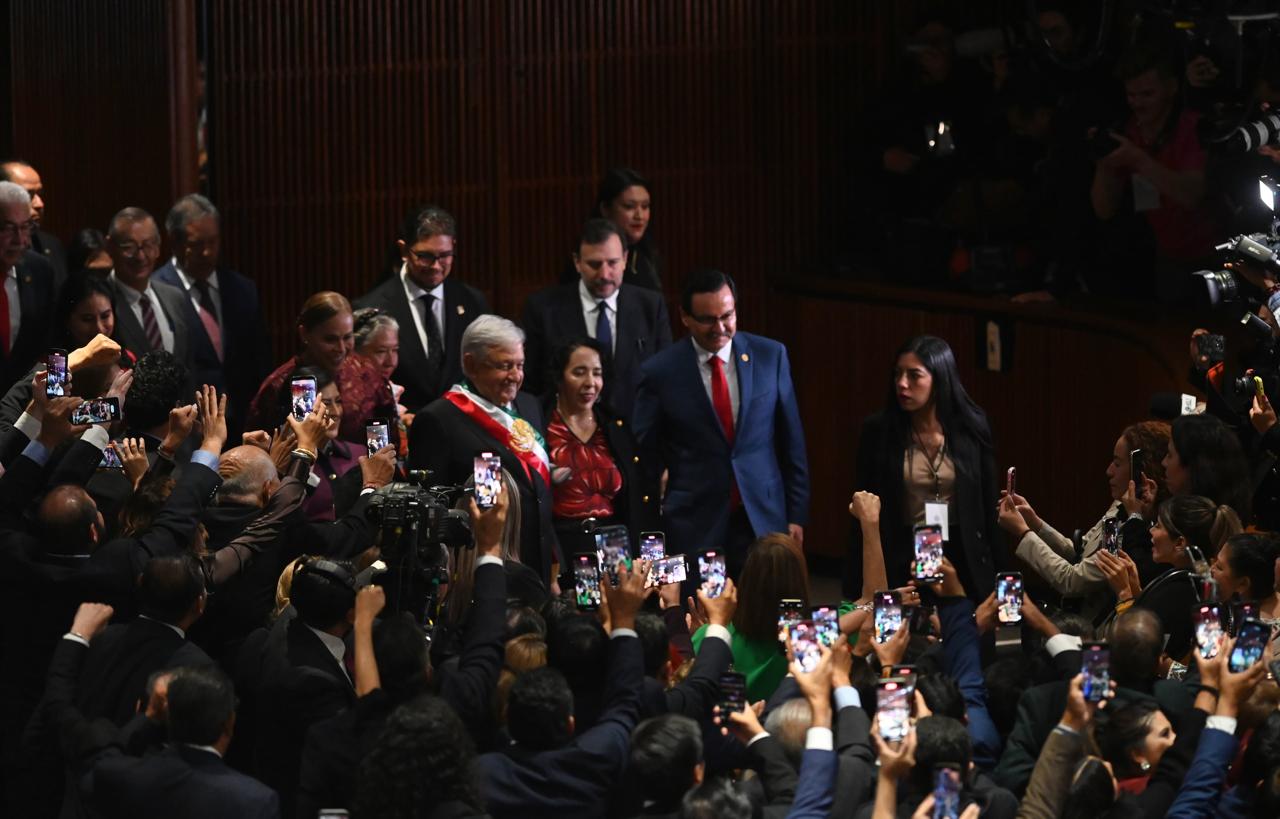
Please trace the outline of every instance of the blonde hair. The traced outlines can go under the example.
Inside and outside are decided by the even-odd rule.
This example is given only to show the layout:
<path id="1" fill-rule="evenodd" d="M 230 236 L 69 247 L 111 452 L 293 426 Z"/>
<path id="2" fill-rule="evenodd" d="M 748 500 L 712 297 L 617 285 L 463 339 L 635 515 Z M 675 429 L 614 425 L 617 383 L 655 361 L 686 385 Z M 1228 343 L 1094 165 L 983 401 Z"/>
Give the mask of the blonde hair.
<path id="1" fill-rule="evenodd" d="M 508 697 L 511 687 L 520 674 L 547 665 L 547 644 L 541 635 L 534 633 L 527 633 L 507 641 L 505 648 L 504 666 L 500 673 L 495 690 L 493 702 L 494 713 L 500 725 L 506 725 Z"/>
<path id="2" fill-rule="evenodd" d="M 470 605 L 474 584 L 474 575 L 477 556 L 476 549 L 457 550 L 457 560 L 452 569 L 445 614 L 446 620 L 454 626 L 460 622 L 463 614 Z M 512 475 L 504 468 L 502 473 L 503 479 L 503 491 L 508 497 L 508 508 L 503 531 L 500 557 L 503 561 L 520 562 L 520 537 L 521 503 L 518 487 Z"/>
<path id="3" fill-rule="evenodd" d="M 303 556 L 294 559 L 283 569 L 277 581 L 275 598 L 276 604 L 271 616 L 272 620 L 278 619 L 290 605 L 290 596 L 293 577 L 297 569 L 307 558 Z"/>

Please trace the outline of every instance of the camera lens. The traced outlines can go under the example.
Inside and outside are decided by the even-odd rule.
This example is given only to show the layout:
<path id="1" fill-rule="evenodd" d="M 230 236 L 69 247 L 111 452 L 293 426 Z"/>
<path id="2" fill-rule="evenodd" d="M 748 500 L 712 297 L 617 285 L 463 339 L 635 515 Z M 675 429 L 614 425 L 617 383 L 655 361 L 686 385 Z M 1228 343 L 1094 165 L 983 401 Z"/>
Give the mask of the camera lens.
<path id="1" fill-rule="evenodd" d="M 1203 283 L 1203 289 L 1210 307 L 1216 307 L 1232 304 L 1238 300 L 1239 294 L 1238 282 L 1234 273 L 1228 270 L 1209 271 L 1203 270 L 1191 274 L 1199 281 Z"/>

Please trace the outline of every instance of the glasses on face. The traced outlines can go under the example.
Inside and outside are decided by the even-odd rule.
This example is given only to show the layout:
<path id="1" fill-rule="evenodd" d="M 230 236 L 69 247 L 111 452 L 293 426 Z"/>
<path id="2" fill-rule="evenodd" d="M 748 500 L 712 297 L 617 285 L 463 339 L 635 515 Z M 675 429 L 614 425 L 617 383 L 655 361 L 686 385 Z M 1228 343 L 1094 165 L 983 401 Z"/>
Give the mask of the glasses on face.
<path id="1" fill-rule="evenodd" d="M 491 360 L 485 360 L 485 366 L 493 370 L 508 373 L 515 371 L 524 372 L 524 361 L 520 360 L 512 360 L 496 362 Z"/>
<path id="2" fill-rule="evenodd" d="M 135 258 L 140 255 L 146 254 L 147 256 L 158 255 L 160 250 L 160 244 L 158 240 L 150 240 L 140 244 L 129 242 L 122 242 L 117 244 L 117 248 L 125 258 Z"/>
<path id="3" fill-rule="evenodd" d="M 23 235 L 30 235 L 37 228 L 37 223 L 33 220 L 28 221 L 20 224 L 6 220 L 0 224 L 0 235 L 16 236 Z"/>
<path id="4" fill-rule="evenodd" d="M 736 314 L 736 310 L 731 310 L 720 316 L 707 316 L 691 315 L 690 318 L 695 322 L 703 326 L 709 327 L 718 324 L 728 324 L 732 322 Z"/>
<path id="5" fill-rule="evenodd" d="M 420 264 L 427 267 L 433 267 L 438 263 L 442 264 L 452 260 L 455 255 L 453 251 L 440 254 L 435 254 L 428 251 L 419 251 L 411 250 L 409 254 Z"/>

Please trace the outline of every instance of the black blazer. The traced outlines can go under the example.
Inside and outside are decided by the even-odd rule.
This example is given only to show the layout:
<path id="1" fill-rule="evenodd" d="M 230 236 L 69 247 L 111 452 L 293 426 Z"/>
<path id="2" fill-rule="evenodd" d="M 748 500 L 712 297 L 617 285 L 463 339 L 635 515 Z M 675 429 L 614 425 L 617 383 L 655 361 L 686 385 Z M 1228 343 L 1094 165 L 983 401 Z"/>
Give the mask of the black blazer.
<path id="1" fill-rule="evenodd" d="M 174 356 L 191 370 L 193 366 L 191 339 L 191 329 L 187 324 L 186 313 L 190 306 L 185 292 L 164 282 L 152 280 L 149 285 L 154 289 L 174 334 Z M 115 341 L 139 358 L 152 351 L 152 347 L 140 322 L 133 313 L 126 295 L 121 288 L 126 286 L 109 277 L 106 281 L 113 292 L 113 306 L 115 317 Z"/>
<path id="2" fill-rule="evenodd" d="M 54 276 L 55 292 L 60 292 L 68 274 L 66 253 L 63 245 L 54 235 L 42 230 L 36 230 L 31 235 L 31 250 L 46 260 L 51 266 Z"/>
<path id="3" fill-rule="evenodd" d="M 947 447 L 956 469 L 956 480 L 950 515 L 948 555 L 954 563 L 969 596 L 976 601 L 984 600 L 994 589 L 994 571 L 1005 564 L 1002 545 L 997 542 L 996 509 L 998 496 L 994 453 L 969 436 L 948 434 Z M 867 418 L 863 425 L 856 456 L 855 489 L 874 493 L 881 498 L 880 531 L 889 587 L 905 586 L 910 577 L 910 563 L 913 557 L 912 526 L 904 521 L 904 500 L 903 463 L 906 450 L 904 442 L 893 439 L 882 411 Z M 856 600 L 862 590 L 861 560 L 862 538 L 860 525 L 855 519 L 851 530 L 850 549 L 845 568 L 844 595 Z"/>
<path id="4" fill-rule="evenodd" d="M 544 581 L 548 580 L 551 564 L 558 561 L 559 545 L 552 523 L 552 499 L 550 489 L 537 472 L 526 472 L 522 461 L 447 400 L 440 398 L 419 410 L 410 429 L 408 463 L 409 469 L 427 469 L 431 471 L 431 483 L 438 485 L 461 485 L 474 475 L 474 457 L 481 452 L 492 452 L 500 456 L 504 467 L 512 476 L 519 490 L 521 505 L 521 561 L 539 572 Z M 516 396 L 515 407 L 520 416 L 541 432 L 545 430 L 540 405 L 533 396 L 522 392 Z"/>
<path id="5" fill-rule="evenodd" d="M 661 293 L 634 285 L 624 284 L 618 293 L 614 353 L 605 363 L 605 382 L 603 400 L 624 417 L 630 419 L 640 378 L 640 364 L 672 343 L 670 321 Z M 554 286 L 535 293 L 527 300 L 521 324 L 526 333 L 525 350 L 526 359 L 524 388 L 530 392 L 549 396 L 554 393 L 556 380 L 548 370 L 555 350 L 565 342 L 588 335 L 578 284 L 576 280 L 573 284 Z"/>
<path id="6" fill-rule="evenodd" d="M 438 398 L 453 385 L 462 380 L 461 357 L 461 339 L 464 331 L 475 318 L 491 311 L 482 292 L 451 276 L 444 281 L 444 306 L 445 326 L 441 329 L 444 345 L 444 361 L 440 372 L 430 372 L 425 350 L 417 333 L 416 326 L 401 278 L 398 274 L 379 285 L 355 302 L 357 308 L 374 307 L 384 310 L 399 323 L 399 365 L 392 375 L 392 381 L 405 387 L 400 403 L 407 407 L 422 406 Z"/>
<path id="7" fill-rule="evenodd" d="M 41 256 L 27 250 L 15 267 L 21 315 L 19 330 L 12 348 L 7 355 L 0 355 L 0 376 L 6 389 L 24 376 L 37 361 L 42 360 L 48 346 L 54 317 L 55 287 L 55 275 L 52 265 Z"/>

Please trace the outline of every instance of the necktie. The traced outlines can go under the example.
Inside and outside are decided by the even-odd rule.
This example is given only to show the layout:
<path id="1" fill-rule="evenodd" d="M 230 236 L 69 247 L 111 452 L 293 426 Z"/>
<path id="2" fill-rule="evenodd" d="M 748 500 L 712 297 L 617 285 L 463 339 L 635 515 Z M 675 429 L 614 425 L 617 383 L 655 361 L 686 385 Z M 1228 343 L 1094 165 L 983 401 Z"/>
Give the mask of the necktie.
<path id="1" fill-rule="evenodd" d="M 142 314 L 143 328 L 149 344 L 152 351 L 164 349 L 162 338 L 155 313 L 149 297 L 144 292 L 139 303 Z"/>
<path id="2" fill-rule="evenodd" d="M 612 328 L 608 319 L 608 307 L 606 301 L 600 300 L 597 305 L 598 312 L 595 333 L 596 340 L 607 354 L 612 352 Z"/>
<path id="3" fill-rule="evenodd" d="M 727 439 L 731 445 L 734 440 L 734 419 L 732 411 L 732 405 L 722 360 L 717 356 L 713 355 L 710 359 L 711 373 L 711 386 L 713 407 Z"/>
<path id="4" fill-rule="evenodd" d="M 435 315 L 433 308 L 436 297 L 430 293 L 424 293 L 420 298 L 423 308 L 423 326 L 426 332 L 428 349 L 426 351 L 429 369 L 433 374 L 438 372 L 444 359 L 444 353 L 441 329 Z"/>
<path id="5" fill-rule="evenodd" d="M 194 285 L 198 298 L 198 306 L 197 311 L 202 324 L 220 362 L 224 360 L 224 353 L 221 332 L 210 291 L 210 287 L 207 281 L 197 280 Z"/>
<path id="6" fill-rule="evenodd" d="M 0 355 L 7 357 L 9 353 L 11 328 L 9 310 L 9 299 L 6 287 L 8 273 L 0 277 Z"/>
<path id="7" fill-rule="evenodd" d="M 194 280 L 193 285 L 197 292 L 199 306 L 217 321 L 218 315 L 212 296 L 210 286 L 207 280 Z"/>

